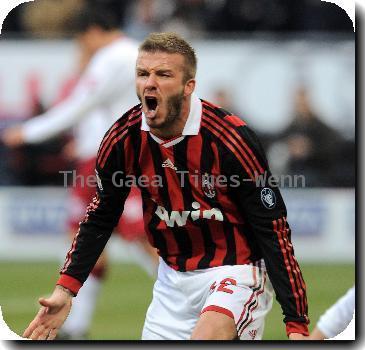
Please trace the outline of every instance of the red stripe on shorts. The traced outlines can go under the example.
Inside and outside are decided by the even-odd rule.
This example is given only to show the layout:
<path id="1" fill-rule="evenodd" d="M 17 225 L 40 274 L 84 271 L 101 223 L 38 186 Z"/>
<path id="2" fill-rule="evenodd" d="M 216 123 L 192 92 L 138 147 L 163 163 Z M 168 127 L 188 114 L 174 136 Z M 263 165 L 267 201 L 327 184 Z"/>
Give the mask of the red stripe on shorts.
<path id="1" fill-rule="evenodd" d="M 212 311 L 224 314 L 234 319 L 234 317 L 233 313 L 229 310 L 225 308 L 218 306 L 214 305 L 210 305 L 203 309 L 200 314 L 202 314 L 208 311 Z"/>

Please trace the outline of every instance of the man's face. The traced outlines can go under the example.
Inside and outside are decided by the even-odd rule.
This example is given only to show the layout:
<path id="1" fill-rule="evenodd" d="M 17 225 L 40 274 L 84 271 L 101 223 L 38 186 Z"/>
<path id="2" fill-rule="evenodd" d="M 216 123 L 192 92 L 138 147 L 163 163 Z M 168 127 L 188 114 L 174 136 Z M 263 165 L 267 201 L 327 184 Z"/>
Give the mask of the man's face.
<path id="1" fill-rule="evenodd" d="M 138 56 L 136 66 L 136 85 L 137 95 L 142 104 L 142 108 L 146 118 L 147 125 L 151 128 L 159 129 L 169 127 L 180 115 L 181 109 L 185 98 L 192 93 L 196 82 L 192 79 L 184 83 L 184 69 L 185 61 L 183 56 L 179 54 L 172 54 L 158 51 L 153 53 L 149 52 L 141 51 Z"/>

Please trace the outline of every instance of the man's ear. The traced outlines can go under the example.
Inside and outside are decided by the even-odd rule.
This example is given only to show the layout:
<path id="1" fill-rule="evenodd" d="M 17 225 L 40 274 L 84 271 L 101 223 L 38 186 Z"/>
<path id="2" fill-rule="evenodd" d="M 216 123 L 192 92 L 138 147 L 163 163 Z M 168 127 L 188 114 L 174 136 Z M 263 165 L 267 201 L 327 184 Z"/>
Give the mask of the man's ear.
<path id="1" fill-rule="evenodd" d="M 196 81 L 195 79 L 190 79 L 185 83 L 184 92 L 184 97 L 189 96 L 193 93 L 195 89 Z"/>

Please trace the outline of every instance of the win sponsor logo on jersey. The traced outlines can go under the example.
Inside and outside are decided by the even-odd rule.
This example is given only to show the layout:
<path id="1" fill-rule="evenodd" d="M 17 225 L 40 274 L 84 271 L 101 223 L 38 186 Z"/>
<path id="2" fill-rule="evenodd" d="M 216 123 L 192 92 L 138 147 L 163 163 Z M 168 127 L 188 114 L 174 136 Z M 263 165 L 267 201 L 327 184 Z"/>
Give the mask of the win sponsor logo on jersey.
<path id="1" fill-rule="evenodd" d="M 195 210 L 189 211 L 174 211 L 168 212 L 163 206 L 158 206 L 155 213 L 160 219 L 164 221 L 168 227 L 174 227 L 175 224 L 180 227 L 186 225 L 187 220 L 190 216 L 191 221 L 195 221 L 201 218 L 206 219 L 212 220 L 223 221 L 223 215 L 220 209 L 216 208 L 212 208 L 207 210 L 200 210 L 200 204 L 197 202 L 193 202 L 191 207 Z"/>

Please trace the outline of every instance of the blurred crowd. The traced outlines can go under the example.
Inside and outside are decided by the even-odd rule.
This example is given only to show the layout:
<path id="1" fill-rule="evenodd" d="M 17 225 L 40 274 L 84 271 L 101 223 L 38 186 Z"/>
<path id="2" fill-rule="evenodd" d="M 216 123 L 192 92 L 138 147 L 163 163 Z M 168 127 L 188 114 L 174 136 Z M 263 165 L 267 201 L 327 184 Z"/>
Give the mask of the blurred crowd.
<path id="1" fill-rule="evenodd" d="M 70 23 L 73 14 L 85 3 L 98 3 L 111 9 L 119 16 L 121 28 L 128 34 L 137 39 L 145 37 L 147 33 L 155 31 L 175 31 L 187 37 L 238 33 L 270 32 L 326 31 L 347 32 L 353 31 L 352 23 L 344 10 L 334 4 L 317 0 L 185 0 L 69 0 L 38 0 L 16 7 L 8 16 L 4 22 L 2 35 L 22 34 L 35 37 L 59 37 L 71 35 L 72 27 Z"/>
<path id="2" fill-rule="evenodd" d="M 303 174 L 305 177 L 305 185 L 311 187 L 353 187 L 355 184 L 355 144 L 353 140 L 348 140 L 341 135 L 338 131 L 325 124 L 317 114 L 313 111 L 311 107 L 307 90 L 303 86 L 297 90 L 294 102 L 294 110 L 292 122 L 282 131 L 269 141 L 263 134 L 263 139 L 267 142 L 266 149 L 268 157 L 273 173 L 289 175 L 293 176 Z"/>
<path id="3" fill-rule="evenodd" d="M 317 0 L 190 0 L 59 0 L 55 1 L 38 0 L 19 6 L 11 12 L 3 23 L 2 38 L 22 36 L 36 38 L 63 38 L 72 36 L 72 14 L 80 9 L 83 3 L 98 3 L 113 9 L 120 19 L 120 26 L 124 32 L 139 40 L 152 31 L 175 31 L 186 37 L 214 37 L 241 33 L 247 34 L 262 32 L 305 32 L 316 31 L 353 33 L 352 23 L 343 10 L 335 5 Z M 355 142 L 346 138 L 328 125 L 313 111 L 305 87 L 298 87 L 295 100 L 287 102 L 293 105 L 292 121 L 281 133 L 268 135 L 258 133 L 267 154 L 273 173 L 289 175 L 304 175 L 307 187 L 353 187 L 355 183 Z M 26 146 L 10 151 L 0 143 L 0 185 L 63 185 L 63 177 L 59 175 L 60 170 L 73 169 L 73 160 L 69 153 L 72 148 L 72 133 L 67 133 L 42 145 Z M 212 101 L 240 116 L 243 111 L 237 111 L 231 104 L 228 91 L 223 88 L 217 90 Z M 43 111 L 39 96 L 34 96 L 31 115 L 36 115 Z"/>
<path id="4" fill-rule="evenodd" d="M 303 85 L 298 85 L 293 101 L 287 101 L 291 104 L 292 114 L 291 122 L 280 132 L 271 134 L 265 133 L 255 130 L 265 150 L 273 175 L 305 176 L 305 187 L 355 187 L 355 166 L 356 160 L 355 141 L 326 124 L 321 116 L 316 113 L 311 105 L 308 89 Z M 242 111 L 235 110 L 228 91 L 220 88 L 215 91 L 213 101 L 217 104 L 237 115 L 245 115 Z M 249 125 L 254 115 L 245 120 Z M 289 182 L 284 181 L 283 187 L 289 186 Z"/>

